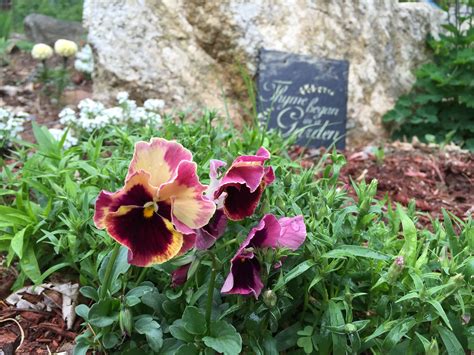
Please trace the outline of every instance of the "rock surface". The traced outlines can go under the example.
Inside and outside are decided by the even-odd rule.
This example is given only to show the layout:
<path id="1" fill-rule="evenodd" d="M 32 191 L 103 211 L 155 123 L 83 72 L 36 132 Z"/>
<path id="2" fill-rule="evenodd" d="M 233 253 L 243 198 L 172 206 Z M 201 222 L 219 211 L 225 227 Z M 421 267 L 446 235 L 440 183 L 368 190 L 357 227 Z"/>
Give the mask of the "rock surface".
<path id="1" fill-rule="evenodd" d="M 88 38 L 96 52 L 95 94 L 99 98 L 108 98 L 121 90 L 127 90 L 137 98 L 155 97 L 165 99 L 170 107 L 184 109 L 196 109 L 204 106 L 218 108 L 236 118 L 241 117 L 241 104 L 246 98 L 246 89 L 238 63 L 242 63 L 252 77 L 255 73 L 258 50 L 264 48 L 350 61 L 348 116 L 349 137 L 354 141 L 369 140 L 382 134 L 381 116 L 392 107 L 399 96 L 410 88 L 414 80 L 412 70 L 429 57 L 425 43 L 428 33 L 436 35 L 443 17 L 442 12 L 427 4 L 413 3 L 399 3 L 395 1 L 356 1 L 290 0 L 282 2 L 267 0 L 248 2 L 234 0 L 214 1 L 190 0 L 151 2 L 104 1 L 84 0 L 84 24 L 89 32 Z"/>
<path id="2" fill-rule="evenodd" d="M 78 42 L 86 38 L 86 33 L 80 22 L 58 20 L 52 17 L 39 14 L 29 14 L 24 20 L 24 28 L 28 39 L 35 43 L 44 43 L 53 45 L 56 40 L 61 39 L 66 39 Z"/>

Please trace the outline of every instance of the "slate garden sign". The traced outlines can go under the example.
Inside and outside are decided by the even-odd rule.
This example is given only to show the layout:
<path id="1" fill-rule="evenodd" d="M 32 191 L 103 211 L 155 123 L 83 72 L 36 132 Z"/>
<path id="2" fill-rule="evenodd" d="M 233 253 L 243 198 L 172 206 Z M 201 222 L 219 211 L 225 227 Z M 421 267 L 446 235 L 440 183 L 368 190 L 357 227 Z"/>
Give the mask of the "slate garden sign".
<path id="1" fill-rule="evenodd" d="M 346 128 L 348 75 L 349 61 L 316 58 L 309 56 L 262 49 L 259 58 L 257 85 L 258 91 L 258 109 L 260 122 L 269 129 L 278 129 L 286 137 L 296 134 L 298 145 L 313 147 L 329 147 L 334 144 L 337 149 L 344 149 Z"/>

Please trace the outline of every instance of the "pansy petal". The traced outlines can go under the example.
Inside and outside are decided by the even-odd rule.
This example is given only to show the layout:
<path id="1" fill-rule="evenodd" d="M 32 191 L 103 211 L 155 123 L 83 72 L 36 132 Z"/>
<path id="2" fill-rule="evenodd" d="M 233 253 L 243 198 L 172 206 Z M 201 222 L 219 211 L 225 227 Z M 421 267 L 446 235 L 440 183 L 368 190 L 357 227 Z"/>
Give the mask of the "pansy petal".
<path id="1" fill-rule="evenodd" d="M 243 162 L 251 162 L 253 163 L 258 162 L 262 163 L 270 159 L 270 154 L 266 148 L 262 147 L 260 147 L 257 152 L 256 155 L 246 155 L 237 157 L 234 161 L 232 165 L 237 164 Z"/>
<path id="2" fill-rule="evenodd" d="M 261 280 L 260 271 L 260 266 L 258 261 L 252 253 L 248 255 L 242 255 L 232 260 L 231 265 L 231 269 L 227 277 L 221 290 L 222 293 L 227 294 L 233 294 L 248 295 L 253 294 L 255 298 L 258 298 L 263 288 L 263 284 Z"/>
<path id="3" fill-rule="evenodd" d="M 138 266 L 147 266 L 162 263 L 172 258 L 177 255 L 181 248 L 183 243 L 183 238 L 182 234 L 176 231 L 171 222 L 155 213 L 149 216 L 145 213 L 145 209 L 141 207 L 122 206 L 115 212 L 108 213 L 105 218 L 105 226 L 110 236 L 130 250 L 130 256 L 129 263 Z"/>
<path id="4" fill-rule="evenodd" d="M 230 220 L 238 221 L 243 219 L 253 214 L 259 202 L 263 192 L 263 186 L 261 185 L 253 192 L 245 185 L 240 185 L 236 185 L 228 186 L 226 190 L 227 195 L 224 200 L 224 211 L 227 216 Z"/>
<path id="5" fill-rule="evenodd" d="M 227 218 L 224 213 L 222 209 L 218 209 L 207 225 L 201 228 L 196 230 L 196 248 L 202 250 L 208 249 L 224 234 L 227 224 Z"/>
<path id="6" fill-rule="evenodd" d="M 253 192 L 258 188 L 265 174 L 264 166 L 259 165 L 246 165 L 242 166 L 234 166 L 230 168 L 221 181 L 219 190 L 225 189 L 225 187 L 231 184 L 244 184 Z"/>
<path id="7" fill-rule="evenodd" d="M 189 269 L 191 265 L 191 262 L 187 264 L 183 265 L 178 268 L 171 273 L 171 278 L 172 276 L 171 283 L 172 287 L 175 288 L 185 283 L 187 279 L 187 274 Z"/>
<path id="8" fill-rule="evenodd" d="M 210 200 L 214 200 L 214 196 L 219 186 L 218 172 L 219 168 L 220 168 L 226 165 L 226 163 L 222 161 L 213 159 L 210 162 L 210 172 L 209 174 L 210 178 L 210 182 L 205 193 L 205 194 Z"/>
<path id="9" fill-rule="evenodd" d="M 141 141 L 136 143 L 133 158 L 130 164 L 127 179 L 139 170 L 147 171 L 150 175 L 150 183 L 157 187 L 173 178 L 181 161 L 192 161 L 192 153 L 180 144 L 174 141 L 170 141 L 160 138 L 153 138 L 149 143 Z"/>
<path id="10" fill-rule="evenodd" d="M 108 213 L 117 211 L 120 206 L 142 206 L 148 202 L 153 201 L 153 198 L 158 190 L 149 184 L 150 175 L 143 171 L 139 171 L 130 176 L 123 188 L 114 193 L 106 191 L 101 191 L 96 201 L 95 207 L 94 222 L 97 228 L 101 229 L 105 228 L 105 219 Z"/>
<path id="11" fill-rule="evenodd" d="M 275 216 L 271 214 L 266 214 L 262 219 L 256 227 L 252 228 L 247 237 L 242 243 L 237 253 L 237 254 L 241 254 L 242 250 L 248 247 L 259 248 L 265 248 L 267 247 L 274 248 L 278 246 L 278 243 L 281 232 L 281 228 L 278 220 Z"/>
<path id="12" fill-rule="evenodd" d="M 194 233 L 188 234 L 183 234 L 183 243 L 181 248 L 179 252 L 178 251 L 178 255 L 180 255 L 184 254 L 195 246 L 196 242 L 196 233 L 192 232 Z"/>
<path id="13" fill-rule="evenodd" d="M 173 223 L 181 232 L 187 233 L 182 227 L 186 227 L 194 229 L 200 228 L 206 225 L 215 212 L 216 207 L 214 203 L 202 195 L 206 187 L 200 183 L 196 171 L 197 167 L 195 162 L 182 161 L 177 169 L 175 178 L 161 186 L 158 195 L 159 201 L 171 201 Z"/>
<path id="14" fill-rule="evenodd" d="M 304 241 L 307 235 L 306 231 L 306 227 L 304 223 L 303 217 L 304 216 L 300 215 L 292 218 L 284 217 L 279 219 L 278 221 L 281 227 L 281 233 L 278 240 L 278 246 L 288 248 L 292 250 L 298 249 Z"/>
<path id="15" fill-rule="evenodd" d="M 263 180 L 267 186 L 274 182 L 275 178 L 273 167 L 269 166 L 270 167 L 265 167 L 265 171 Z"/>

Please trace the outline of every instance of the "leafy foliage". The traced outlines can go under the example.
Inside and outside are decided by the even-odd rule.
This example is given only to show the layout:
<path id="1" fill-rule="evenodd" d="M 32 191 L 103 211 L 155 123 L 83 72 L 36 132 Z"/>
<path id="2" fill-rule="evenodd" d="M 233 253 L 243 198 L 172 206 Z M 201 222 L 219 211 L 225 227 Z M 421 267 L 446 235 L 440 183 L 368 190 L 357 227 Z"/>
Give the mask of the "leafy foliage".
<path id="1" fill-rule="evenodd" d="M 404 352 L 433 354 L 435 349 L 451 354 L 474 349 L 473 301 L 474 227 L 472 219 L 462 221 L 445 211 L 444 223 L 434 220 L 430 229 L 419 228 L 413 202 L 407 209 L 374 199 L 378 183 L 352 183 L 358 197 L 352 199 L 337 178 L 346 159 L 337 153 L 325 154 L 314 168 L 306 170 L 287 156 L 289 142 L 249 125 L 240 132 L 208 110 L 193 123 L 184 123 L 184 114 L 175 120 L 166 115 L 160 128 L 140 125 L 112 126 L 90 133 L 84 133 L 78 146 L 63 150 L 64 137 L 58 142 L 51 137 L 46 129 L 34 125 L 36 144 L 20 143 L 12 154 L 12 161 L 3 165 L 1 177 L 0 249 L 8 252 L 8 262 L 18 260 L 21 274 L 16 288 L 29 278 L 36 284 L 58 269 L 80 277 L 82 295 L 90 301 L 75 310 L 84 320 L 84 331 L 77 339 L 76 354 L 85 354 L 89 349 L 134 354 L 138 353 L 187 354 L 239 353 L 274 354 L 285 352 L 326 354 Z M 252 154 L 262 145 L 270 150 L 277 180 L 267 188 L 255 215 L 242 222 L 230 222 L 225 235 L 208 251 L 194 251 L 165 263 L 148 269 L 128 265 L 126 249 L 114 247 L 111 238 L 92 225 L 94 199 L 100 189 L 114 191 L 120 188 L 136 141 L 148 139 L 155 136 L 177 140 L 193 152 L 202 182 L 208 182 L 209 160 L 218 158 L 230 162 L 239 154 Z M 281 268 L 274 268 L 271 257 L 263 264 L 265 289 L 259 299 L 219 293 L 229 269 L 229 262 L 241 242 L 265 212 L 285 216 L 304 215 L 308 234 L 305 244 L 298 251 L 278 250 L 287 257 Z M 171 271 L 191 262 L 186 283 L 178 287 L 171 287 Z"/>
<path id="2" fill-rule="evenodd" d="M 448 24 L 443 26 L 448 33 L 440 35 L 440 40 L 430 39 L 428 43 L 434 52 L 434 61 L 423 65 L 416 71 L 416 81 L 411 91 L 406 95 L 400 97 L 393 110 L 389 111 L 383 118 L 384 122 L 389 123 L 394 131 L 394 137 L 411 137 L 416 136 L 424 140 L 442 142 L 451 140 L 469 149 L 474 151 L 474 28 L 472 24 L 473 14 L 464 17 L 458 16 L 458 25 Z"/>

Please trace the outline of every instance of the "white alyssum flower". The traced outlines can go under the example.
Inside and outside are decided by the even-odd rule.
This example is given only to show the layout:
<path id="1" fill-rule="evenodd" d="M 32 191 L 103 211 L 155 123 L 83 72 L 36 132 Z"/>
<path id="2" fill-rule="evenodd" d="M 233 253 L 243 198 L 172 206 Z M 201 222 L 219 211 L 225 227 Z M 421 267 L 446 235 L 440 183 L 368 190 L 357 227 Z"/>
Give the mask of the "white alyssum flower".
<path id="1" fill-rule="evenodd" d="M 144 102 L 144 108 L 150 111 L 159 111 L 163 109 L 165 105 L 165 104 L 164 100 L 156 99 L 149 99 Z"/>
<path id="2" fill-rule="evenodd" d="M 118 102 L 120 104 L 128 100 L 129 96 L 128 92 L 122 91 L 116 95 L 116 99 Z"/>
<path id="3" fill-rule="evenodd" d="M 10 145 L 11 140 L 15 138 L 21 138 L 21 133 L 24 129 L 23 125 L 29 116 L 29 114 L 25 112 L 15 112 L 5 108 L 0 108 L 0 148 Z"/>
<path id="4" fill-rule="evenodd" d="M 63 57 L 69 57 L 73 56 L 77 53 L 78 49 L 78 47 L 76 43 L 72 41 L 64 39 L 60 39 L 55 42 L 54 47 L 55 52 L 59 55 Z"/>
<path id="5" fill-rule="evenodd" d="M 102 129 L 108 126 L 113 125 L 144 124 L 145 125 L 160 126 L 162 121 L 158 108 L 164 107 L 164 101 L 155 99 L 147 100 L 148 104 L 141 107 L 133 100 L 129 100 L 129 96 L 127 92 L 120 92 L 117 96 L 118 106 L 106 108 L 102 103 L 89 99 L 82 100 L 79 104 L 77 113 L 73 110 L 69 108 L 65 108 L 60 112 L 59 116 L 61 124 L 71 126 L 76 135 L 82 132 L 86 132 L 90 133 L 97 129 Z"/>
<path id="6" fill-rule="evenodd" d="M 78 140 L 76 137 L 72 136 L 70 132 L 69 131 L 65 139 L 63 146 L 64 149 L 69 149 L 69 148 L 78 144 Z M 55 140 L 59 142 L 63 137 L 65 133 L 65 130 L 61 129 L 53 128 L 48 129 L 48 130 Z"/>
<path id="7" fill-rule="evenodd" d="M 42 43 L 38 43 L 33 46 L 31 53 L 32 57 L 37 60 L 45 60 L 50 58 L 53 54 L 53 50 L 49 45 Z"/>
<path id="8" fill-rule="evenodd" d="M 76 58 L 74 64 L 76 70 L 86 73 L 90 74 L 93 72 L 94 68 L 94 63 L 93 52 L 91 46 L 87 43 L 78 53 L 77 51 Z"/>

